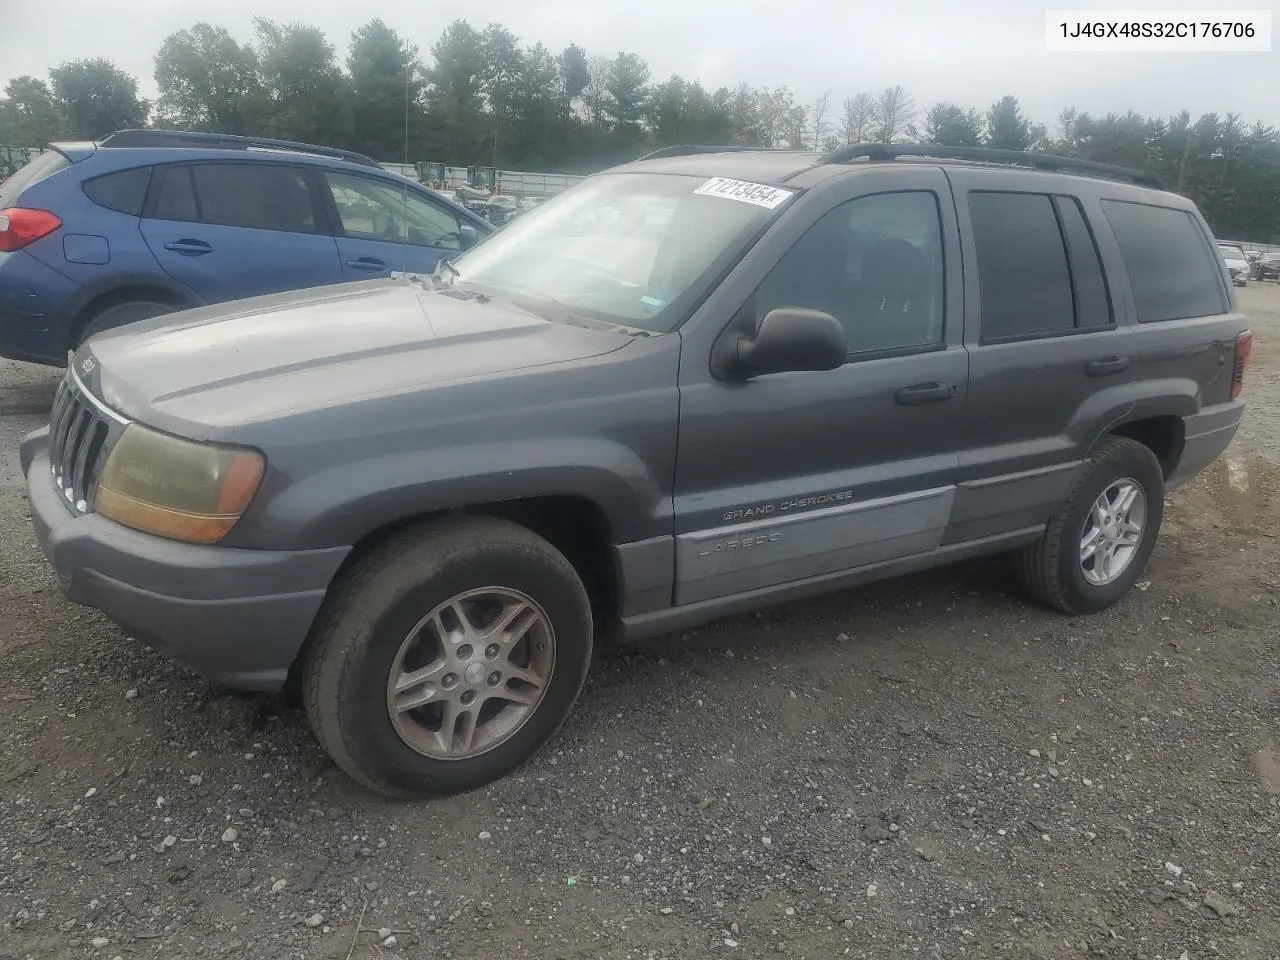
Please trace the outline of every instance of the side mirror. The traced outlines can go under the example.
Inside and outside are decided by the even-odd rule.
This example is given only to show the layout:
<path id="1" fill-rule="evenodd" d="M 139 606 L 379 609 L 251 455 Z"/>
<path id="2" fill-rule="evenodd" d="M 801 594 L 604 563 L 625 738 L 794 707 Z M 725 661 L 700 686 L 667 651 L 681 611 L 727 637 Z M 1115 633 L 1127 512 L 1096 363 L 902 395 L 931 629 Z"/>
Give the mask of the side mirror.
<path id="1" fill-rule="evenodd" d="M 804 371 L 823 371 L 835 369 L 843 365 L 847 354 L 847 344 L 843 329 L 836 317 L 824 312 L 800 307 L 781 307 L 770 311 L 761 321 L 754 335 L 732 337 L 723 361 L 727 372 L 740 380 L 763 374 Z"/>
<path id="2" fill-rule="evenodd" d="M 461 249 L 466 250 L 475 245 L 479 240 L 479 234 L 476 228 L 471 224 L 465 223 L 459 225 L 459 238 Z"/>

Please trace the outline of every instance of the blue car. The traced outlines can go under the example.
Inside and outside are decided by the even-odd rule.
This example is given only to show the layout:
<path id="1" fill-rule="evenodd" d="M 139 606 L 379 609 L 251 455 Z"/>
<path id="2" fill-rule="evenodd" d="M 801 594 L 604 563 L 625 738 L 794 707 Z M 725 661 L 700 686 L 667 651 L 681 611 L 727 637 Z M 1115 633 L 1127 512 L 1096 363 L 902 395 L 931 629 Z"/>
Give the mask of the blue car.
<path id="1" fill-rule="evenodd" d="M 71 349 L 101 330 L 185 308 L 294 289 L 386 276 L 394 271 L 431 272 L 439 261 L 471 246 L 495 228 L 480 216 L 359 154 L 293 142 L 157 130 L 125 130 L 97 142 L 56 143 L 0 185 L 0 356 L 63 367 Z"/>

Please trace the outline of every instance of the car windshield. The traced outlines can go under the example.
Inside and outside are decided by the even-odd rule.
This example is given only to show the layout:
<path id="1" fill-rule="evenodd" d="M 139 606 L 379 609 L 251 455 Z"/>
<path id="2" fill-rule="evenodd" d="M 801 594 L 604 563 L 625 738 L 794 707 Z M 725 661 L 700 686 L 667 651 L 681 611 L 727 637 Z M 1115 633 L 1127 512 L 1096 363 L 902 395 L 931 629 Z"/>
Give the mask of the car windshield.
<path id="1" fill-rule="evenodd" d="M 717 271 L 733 260 L 796 191 L 707 178 L 678 175 L 618 173 L 594 176 L 532 210 L 454 261 L 451 282 L 505 295 L 544 315 L 570 314 L 663 333 L 674 328 Z"/>
<path id="2" fill-rule="evenodd" d="M 1220 244 L 1219 248 L 1225 259 L 1244 260 L 1245 258 L 1242 248 Z"/>

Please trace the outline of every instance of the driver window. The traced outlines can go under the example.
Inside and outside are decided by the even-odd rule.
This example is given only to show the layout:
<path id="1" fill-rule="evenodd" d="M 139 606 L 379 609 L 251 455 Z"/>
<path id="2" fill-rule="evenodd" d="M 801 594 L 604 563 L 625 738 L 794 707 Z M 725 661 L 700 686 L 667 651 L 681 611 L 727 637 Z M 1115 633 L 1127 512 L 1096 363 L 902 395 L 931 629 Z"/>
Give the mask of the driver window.
<path id="1" fill-rule="evenodd" d="M 943 263 L 940 219 L 936 196 L 928 191 L 879 194 L 860 198 L 839 205 L 814 224 L 780 260 L 757 289 L 755 299 L 757 324 L 770 310 L 783 306 L 817 309 L 834 315 L 844 328 L 850 355 L 927 346 L 943 342 Z"/>
<path id="2" fill-rule="evenodd" d="M 346 236 L 362 239 L 385 241 L 452 250 L 461 250 L 459 223 L 451 213 L 429 202 L 412 190 L 400 189 L 392 184 L 352 175 L 326 171 L 325 176 Z"/>

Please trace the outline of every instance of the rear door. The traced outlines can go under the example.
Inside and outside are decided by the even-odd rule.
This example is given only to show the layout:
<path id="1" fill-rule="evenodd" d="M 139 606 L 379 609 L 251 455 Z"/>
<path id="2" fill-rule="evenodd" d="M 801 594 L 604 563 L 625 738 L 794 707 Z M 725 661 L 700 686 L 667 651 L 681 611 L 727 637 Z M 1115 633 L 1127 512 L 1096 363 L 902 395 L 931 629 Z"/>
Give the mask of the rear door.
<path id="1" fill-rule="evenodd" d="M 402 184 L 379 178 L 329 169 L 317 169 L 327 203 L 331 201 L 344 280 L 357 280 L 389 275 L 393 271 L 428 273 L 434 270 L 441 256 L 455 256 L 462 248 L 459 218 L 455 213 L 426 195 L 406 181 Z"/>
<path id="2" fill-rule="evenodd" d="M 342 276 L 335 239 L 328 233 L 304 166 L 268 161 L 208 162 L 158 166 L 140 228 L 161 268 L 208 303 L 340 282 Z"/>
<path id="3" fill-rule="evenodd" d="M 1007 533 L 1042 524 L 1062 499 L 1081 458 L 1098 434 L 1133 408 L 1132 367 L 1127 326 L 1117 323 L 1117 312 L 1095 236 L 1071 178 L 954 167 L 948 172 L 955 189 L 966 262 L 966 340 L 970 353 L 970 389 L 965 403 L 966 449 L 961 453 L 955 514 L 946 540 L 954 542 Z"/>

